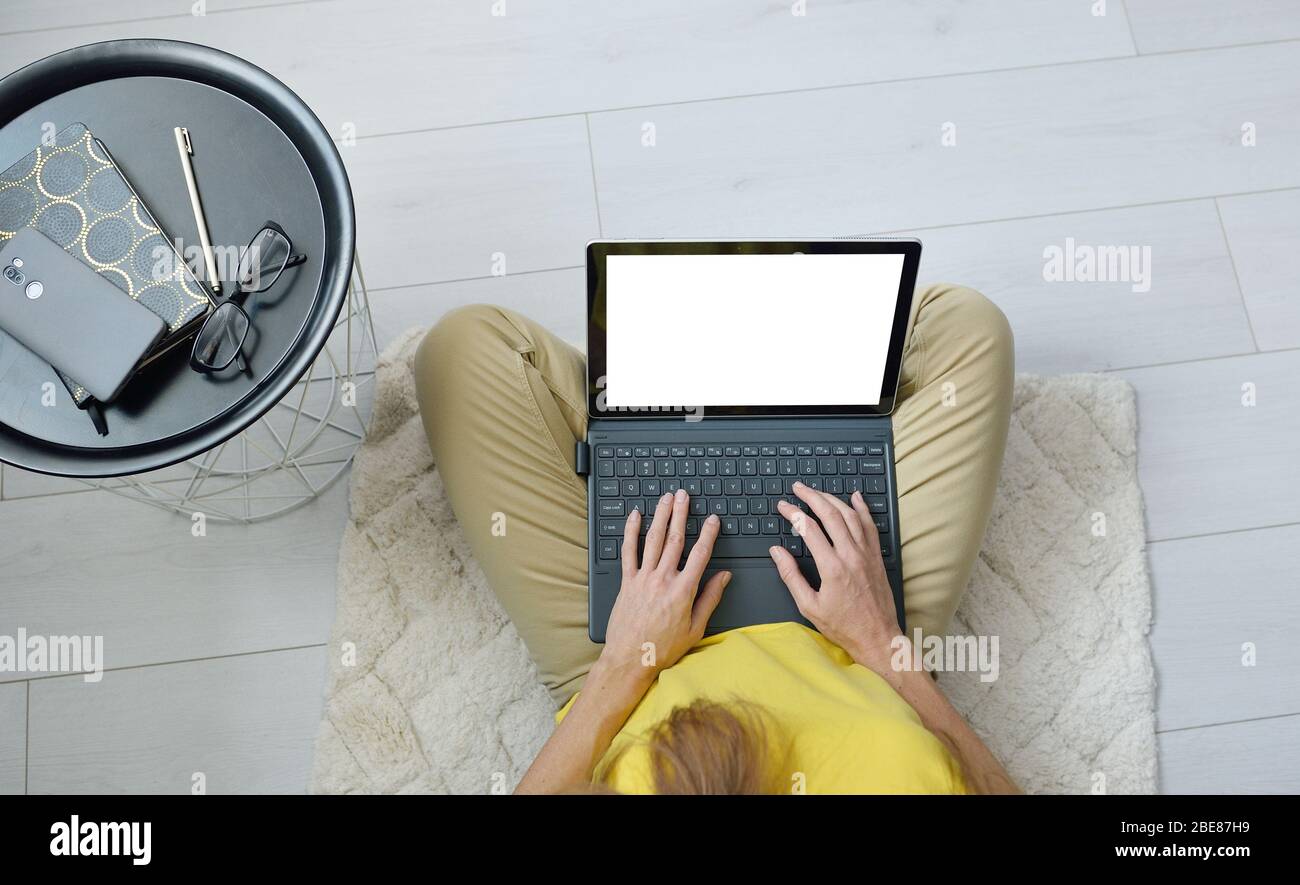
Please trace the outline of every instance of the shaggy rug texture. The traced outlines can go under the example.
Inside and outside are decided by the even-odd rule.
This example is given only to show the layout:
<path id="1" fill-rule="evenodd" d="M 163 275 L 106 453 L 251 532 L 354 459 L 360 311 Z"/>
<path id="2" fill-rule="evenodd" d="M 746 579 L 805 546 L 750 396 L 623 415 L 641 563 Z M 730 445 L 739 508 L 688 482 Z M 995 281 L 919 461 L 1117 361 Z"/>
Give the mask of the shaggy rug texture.
<path id="1" fill-rule="evenodd" d="M 1133 390 L 1123 379 L 1102 375 L 1043 377 L 1019 375 L 1001 484 L 981 554 L 953 628 L 953 633 L 998 636 L 999 678 L 987 683 L 975 672 L 942 674 L 940 684 L 1026 791 L 1054 793 L 1147 793 L 1156 791 L 1155 680 L 1147 638 L 1151 615 L 1142 500 L 1136 472 L 1136 416 Z M 554 708 L 511 622 L 492 595 L 450 508 L 419 419 L 410 364 L 422 330 L 412 330 L 391 345 L 379 361 L 373 422 L 351 473 L 351 517 L 340 548 L 336 618 L 330 644 L 331 673 L 315 751 L 311 790 L 319 793 L 498 792 L 511 791 L 552 730 Z"/>

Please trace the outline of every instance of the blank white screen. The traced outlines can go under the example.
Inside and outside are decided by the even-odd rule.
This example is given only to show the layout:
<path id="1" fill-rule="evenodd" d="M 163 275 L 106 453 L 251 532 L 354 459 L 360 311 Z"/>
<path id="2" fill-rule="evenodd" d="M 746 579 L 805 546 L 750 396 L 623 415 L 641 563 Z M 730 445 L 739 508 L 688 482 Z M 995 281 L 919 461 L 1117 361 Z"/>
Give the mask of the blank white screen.
<path id="1" fill-rule="evenodd" d="M 608 255 L 606 261 L 606 408 L 727 406 L 878 404 L 903 266 L 902 254 L 764 254 L 760 255 Z"/>

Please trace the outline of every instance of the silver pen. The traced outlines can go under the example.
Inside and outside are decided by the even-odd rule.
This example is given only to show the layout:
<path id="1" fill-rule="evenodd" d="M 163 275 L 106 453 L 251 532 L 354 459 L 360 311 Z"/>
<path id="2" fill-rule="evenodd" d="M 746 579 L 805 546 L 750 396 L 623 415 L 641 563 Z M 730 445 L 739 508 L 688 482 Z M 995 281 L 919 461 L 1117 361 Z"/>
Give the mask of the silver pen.
<path id="1" fill-rule="evenodd" d="M 191 159 L 193 151 L 188 131 L 186 127 L 175 127 L 174 132 L 201 244 L 208 281 L 214 292 L 220 292 L 220 284 L 216 269 L 214 254 L 208 229 L 199 194 Z"/>

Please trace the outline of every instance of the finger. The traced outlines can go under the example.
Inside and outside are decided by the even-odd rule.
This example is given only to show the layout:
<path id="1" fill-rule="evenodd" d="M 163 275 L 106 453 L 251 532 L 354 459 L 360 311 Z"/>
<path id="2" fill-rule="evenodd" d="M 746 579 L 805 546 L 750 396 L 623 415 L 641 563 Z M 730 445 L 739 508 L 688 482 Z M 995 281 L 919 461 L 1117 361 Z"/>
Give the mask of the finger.
<path id="1" fill-rule="evenodd" d="M 660 569 L 676 571 L 684 550 L 685 540 L 685 525 L 689 511 L 688 495 L 684 489 L 679 489 L 673 497 L 670 519 L 663 551 L 659 565 Z"/>
<path id="2" fill-rule="evenodd" d="M 785 548 L 779 545 L 774 545 L 768 552 L 776 565 L 779 575 L 789 590 L 801 612 L 808 613 L 816 598 L 814 590 L 800 571 L 794 558 Z"/>
<path id="3" fill-rule="evenodd" d="M 834 507 L 838 510 L 855 544 L 865 548 L 866 544 L 866 537 L 858 515 L 851 506 L 832 494 L 822 492 L 824 498 Z"/>
<path id="4" fill-rule="evenodd" d="M 723 571 L 712 576 L 701 590 L 694 603 L 692 613 L 692 630 L 695 635 L 702 635 L 707 626 L 708 621 L 717 607 L 721 600 L 723 592 L 732 579 L 732 571 Z"/>
<path id="5" fill-rule="evenodd" d="M 851 498 L 853 508 L 864 531 L 867 547 L 879 548 L 879 535 L 874 518 L 861 492 L 855 492 Z"/>
<path id="6" fill-rule="evenodd" d="M 796 535 L 801 537 L 816 561 L 820 564 L 835 556 L 834 550 L 830 542 L 823 533 L 816 520 L 793 504 L 782 500 L 778 505 L 778 510 L 785 519 L 790 522 Z"/>
<path id="7" fill-rule="evenodd" d="M 793 487 L 794 494 L 810 506 L 835 545 L 840 546 L 853 545 L 853 538 L 840 512 L 828 502 L 827 496 L 810 488 L 801 482 L 796 482 Z"/>
<path id="8" fill-rule="evenodd" d="M 683 576 L 689 579 L 692 587 L 697 586 L 712 554 L 713 548 L 720 531 L 720 518 L 715 514 L 711 514 L 702 524 L 700 534 L 692 548 L 682 572 Z"/>
<path id="9" fill-rule="evenodd" d="M 642 558 L 642 567 L 652 570 L 658 566 L 666 534 L 671 511 L 672 495 L 664 494 L 657 503 L 653 518 L 645 539 Z"/>
<path id="10" fill-rule="evenodd" d="M 625 579 L 634 576 L 638 569 L 637 546 L 641 517 L 639 511 L 634 510 L 627 516 L 621 553 L 622 565 L 622 574 Z"/>

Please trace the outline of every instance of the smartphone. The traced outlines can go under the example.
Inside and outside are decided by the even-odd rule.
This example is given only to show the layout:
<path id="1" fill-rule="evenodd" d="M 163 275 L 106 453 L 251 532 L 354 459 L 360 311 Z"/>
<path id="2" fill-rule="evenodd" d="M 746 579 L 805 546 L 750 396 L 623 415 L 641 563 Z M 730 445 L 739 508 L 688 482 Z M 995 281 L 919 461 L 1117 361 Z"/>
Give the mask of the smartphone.
<path id="1" fill-rule="evenodd" d="M 162 319 L 37 230 L 23 227 L 0 249 L 0 328 L 61 372 L 72 377 L 102 403 L 112 402 L 140 363 L 166 333 L 166 326 Z"/>

